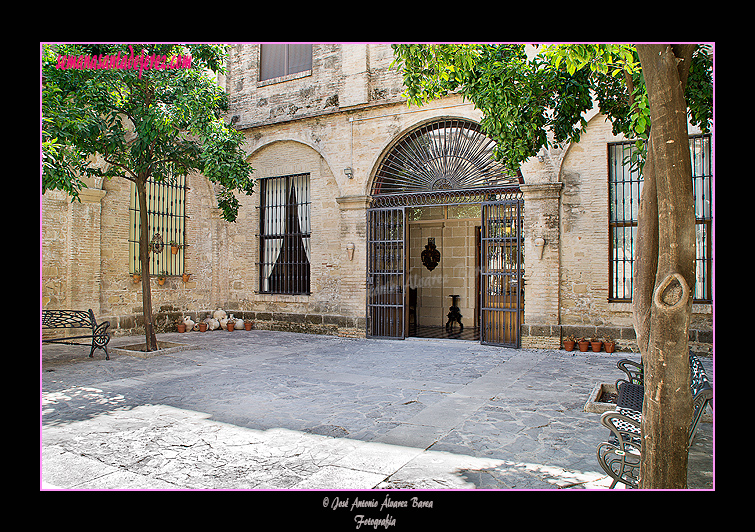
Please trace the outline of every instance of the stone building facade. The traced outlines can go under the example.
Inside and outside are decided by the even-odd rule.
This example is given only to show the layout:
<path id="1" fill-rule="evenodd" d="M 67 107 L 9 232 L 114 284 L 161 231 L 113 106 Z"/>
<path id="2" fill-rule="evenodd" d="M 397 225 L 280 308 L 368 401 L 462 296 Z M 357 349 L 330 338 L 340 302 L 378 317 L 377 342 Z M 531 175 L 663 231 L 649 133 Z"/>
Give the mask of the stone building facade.
<path id="1" fill-rule="evenodd" d="M 184 269 L 191 277 L 185 282 L 176 271 L 163 285 L 153 282 L 152 296 L 160 330 L 173 330 L 175 319 L 187 315 L 200 320 L 217 308 L 254 321 L 256 328 L 357 336 L 370 335 L 370 229 L 368 219 L 379 168 L 396 146 L 418 127 L 445 119 L 479 123 L 481 113 L 458 96 L 449 96 L 419 108 L 406 106 L 400 72 L 390 66 L 394 57 L 389 44 L 313 44 L 309 50 L 290 51 L 291 57 L 309 53 L 308 62 L 267 80 L 261 74 L 261 45 L 244 43 L 231 46 L 227 75 L 220 79 L 231 97 L 228 118 L 246 137 L 245 147 L 258 182 L 253 196 L 238 196 L 242 205 L 236 223 L 223 222 L 215 206 L 214 188 L 203 175 L 190 175 L 187 181 Z M 610 123 L 593 111 L 580 143 L 542 152 L 522 166 L 517 186 L 521 205 L 521 283 L 524 295 L 519 314 L 517 347 L 558 348 L 566 335 L 615 338 L 619 349 L 636 350 L 629 302 L 612 300 L 609 290 L 609 145 L 625 140 L 612 136 Z M 42 308 L 92 308 L 99 319 L 108 319 L 115 334 L 136 334 L 140 331 L 141 285 L 133 282 L 129 268 L 129 181 L 113 179 L 84 190 L 81 203 L 71 203 L 63 193 L 49 192 L 42 197 Z M 443 205 L 443 215 L 433 216 L 415 206 L 405 206 L 405 256 L 402 338 L 414 323 L 443 328 L 453 292 L 460 295 L 460 308 L 468 330 L 480 323 L 480 244 L 480 228 L 485 226 L 479 204 Z M 293 176 L 306 176 L 308 191 L 296 190 L 299 217 L 291 215 L 302 235 L 306 232 L 306 270 L 294 270 L 309 279 L 307 290 L 268 290 L 266 282 L 283 259 L 280 246 L 272 252 L 262 241 L 269 236 L 271 194 L 262 192 Z M 691 339 L 694 350 L 709 353 L 712 347 L 712 303 L 695 303 Z M 442 255 L 438 267 L 430 272 L 418 259 L 429 238 L 433 238 Z M 309 213 L 305 223 L 301 215 L 304 195 Z M 460 215 L 451 214 L 457 206 L 464 212 Z"/>

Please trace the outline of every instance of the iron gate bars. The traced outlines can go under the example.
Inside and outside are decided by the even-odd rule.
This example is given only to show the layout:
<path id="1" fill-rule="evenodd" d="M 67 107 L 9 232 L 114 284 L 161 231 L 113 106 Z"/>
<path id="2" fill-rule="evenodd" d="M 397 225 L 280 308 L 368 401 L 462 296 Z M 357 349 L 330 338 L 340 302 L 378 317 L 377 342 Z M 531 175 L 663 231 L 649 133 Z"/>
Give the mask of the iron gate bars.
<path id="1" fill-rule="evenodd" d="M 405 220 L 405 208 L 397 208 L 368 209 L 367 270 L 367 336 L 375 338 L 388 338 L 403 339 L 405 335 L 405 300 L 404 293 L 406 264 L 405 257 L 406 226 Z"/>
<path id="2" fill-rule="evenodd" d="M 520 348 L 520 336 L 521 314 L 523 306 L 523 294 L 522 271 L 523 263 L 522 250 L 522 200 L 511 200 L 509 201 L 483 203 L 481 245 L 481 343 Z"/>
<path id="3" fill-rule="evenodd" d="M 483 133 L 479 125 L 467 119 L 442 118 L 419 126 L 400 138 L 383 159 L 376 172 L 371 191 L 371 207 L 367 212 L 368 239 L 367 276 L 367 337 L 405 338 L 406 207 L 413 206 L 475 204 L 483 205 L 483 236 L 481 277 L 486 291 L 481 297 L 480 306 L 484 320 L 480 338 L 484 343 L 519 346 L 519 329 L 522 305 L 521 254 L 522 202 L 520 188 L 521 172 L 512 173 L 492 156 L 496 144 Z M 503 231 L 507 223 L 510 233 Z"/>

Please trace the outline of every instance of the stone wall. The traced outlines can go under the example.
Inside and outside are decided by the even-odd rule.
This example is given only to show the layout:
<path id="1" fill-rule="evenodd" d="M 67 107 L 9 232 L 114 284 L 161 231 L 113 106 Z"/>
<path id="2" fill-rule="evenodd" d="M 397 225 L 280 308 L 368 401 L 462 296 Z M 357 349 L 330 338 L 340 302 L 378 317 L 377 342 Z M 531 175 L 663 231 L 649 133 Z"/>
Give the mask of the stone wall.
<path id="1" fill-rule="evenodd" d="M 193 174 L 188 177 L 185 262 L 190 281 L 171 276 L 163 287 L 152 279 L 152 296 L 159 330 L 173 330 L 175 320 L 184 314 L 200 320 L 219 308 L 254 321 L 257 328 L 296 330 L 356 336 L 365 335 L 366 295 L 366 214 L 373 177 L 381 159 L 405 132 L 427 121 L 447 116 L 480 120 L 480 112 L 456 95 L 417 108 L 405 106 L 401 74 L 389 66 L 393 58 L 389 44 L 313 45 L 312 70 L 276 80 L 258 82 L 258 44 L 233 45 L 227 75 L 222 81 L 229 91 L 231 107 L 228 117 L 245 136 L 245 149 L 257 178 L 309 173 L 312 193 L 311 295 L 276 295 L 259 293 L 259 194 L 237 197 L 242 205 L 236 223 L 223 222 L 216 207 L 214 187 L 204 176 Z M 616 140 L 603 116 L 592 114 L 580 144 L 545 150 L 522 166 L 524 203 L 525 307 L 522 329 L 522 347 L 558 348 L 564 335 L 612 336 L 625 351 L 635 349 L 630 304 L 608 302 L 608 196 L 607 143 Z M 142 288 L 128 274 L 128 231 L 130 182 L 116 178 L 86 190 L 80 203 L 70 203 L 63 193 L 49 192 L 42 199 L 43 308 L 92 308 L 99 319 L 109 319 L 116 334 L 138 334 L 141 330 Z M 465 266 L 448 270 L 458 270 L 461 285 L 444 284 L 437 304 L 427 302 L 445 317 L 452 288 L 466 295 L 461 314 L 473 316 L 469 263 L 475 223 L 453 228 L 446 219 L 438 245 L 445 258 L 458 251 L 465 257 Z M 697 351 L 710 350 L 712 325 L 710 305 L 694 305 L 691 339 Z M 427 240 L 429 226 L 411 234 Z M 410 249 L 422 251 L 413 241 Z M 454 238 L 465 242 L 451 245 Z"/>
<path id="2" fill-rule="evenodd" d="M 557 348 L 566 335 L 615 339 L 619 350 L 636 351 L 637 347 L 633 326 L 631 303 L 609 301 L 608 164 L 608 143 L 625 140 L 612 134 L 611 125 L 602 115 L 593 112 L 587 130 L 578 143 L 551 157 L 546 154 L 542 162 L 529 161 L 530 172 L 524 172 L 526 185 L 522 186 L 525 199 L 525 318 L 522 331 L 523 346 Z M 709 354 L 712 349 L 712 310 L 710 305 L 694 304 L 690 329 L 690 347 L 697 353 Z M 541 260 L 533 240 L 544 236 L 545 243 Z M 546 167 L 555 160 L 559 172 L 548 172 Z"/>

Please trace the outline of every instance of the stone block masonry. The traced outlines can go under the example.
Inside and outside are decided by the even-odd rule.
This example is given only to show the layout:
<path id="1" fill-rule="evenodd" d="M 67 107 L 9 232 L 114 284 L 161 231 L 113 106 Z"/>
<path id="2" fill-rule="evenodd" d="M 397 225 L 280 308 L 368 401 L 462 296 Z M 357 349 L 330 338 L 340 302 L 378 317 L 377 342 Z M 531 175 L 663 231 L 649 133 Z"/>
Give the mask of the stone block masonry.
<path id="1" fill-rule="evenodd" d="M 228 73 L 222 80 L 231 101 L 228 119 L 245 135 L 244 149 L 257 179 L 308 173 L 311 193 L 310 293 L 293 295 L 260 293 L 260 186 L 252 196 L 238 196 L 241 206 L 236 223 L 223 222 L 216 207 L 216 188 L 203 176 L 194 173 L 187 177 L 185 269 L 190 281 L 173 276 L 164 285 L 152 284 L 152 297 L 159 331 L 175 331 L 175 321 L 185 315 L 201 319 L 218 308 L 255 322 L 255 328 L 353 336 L 365 336 L 367 279 L 366 216 L 374 174 L 391 147 L 408 131 L 429 121 L 449 118 L 482 119 L 479 110 L 455 94 L 418 108 L 405 106 L 401 73 L 389 67 L 394 57 L 389 44 L 313 44 L 312 70 L 259 82 L 259 44 L 234 44 L 229 56 Z M 524 309 L 521 328 L 522 348 L 560 349 L 565 335 L 614 337 L 620 350 L 636 351 L 630 303 L 609 301 L 608 184 L 607 143 L 618 141 L 604 117 L 593 113 L 579 143 L 545 150 L 522 165 L 523 186 Z M 42 308 L 93 308 L 98 320 L 110 319 L 113 335 L 141 334 L 142 286 L 133 282 L 128 272 L 130 182 L 119 177 L 102 183 L 91 183 L 78 204 L 56 191 L 42 196 Z M 465 327 L 476 313 L 474 246 L 475 223 L 470 221 L 456 228 L 449 218 L 437 226 L 418 224 L 410 230 L 408 274 L 421 270 L 413 261 L 433 235 L 446 262 L 436 269 L 448 283 L 422 294 L 426 314 L 419 318 L 444 324 L 452 292 L 460 294 Z M 695 352 L 706 354 L 712 350 L 712 305 L 694 304 L 689 343 Z"/>

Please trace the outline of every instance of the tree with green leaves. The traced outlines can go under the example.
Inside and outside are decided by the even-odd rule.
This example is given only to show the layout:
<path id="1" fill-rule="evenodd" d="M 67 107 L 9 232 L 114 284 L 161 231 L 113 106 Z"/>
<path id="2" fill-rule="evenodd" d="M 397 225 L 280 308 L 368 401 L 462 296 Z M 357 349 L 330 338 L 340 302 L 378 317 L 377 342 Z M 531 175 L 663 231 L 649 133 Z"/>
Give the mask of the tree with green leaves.
<path id="1" fill-rule="evenodd" d="M 135 184 L 140 208 L 139 258 L 142 272 L 143 308 L 147 351 L 157 350 L 149 277 L 149 233 L 146 191 L 147 180 L 162 182 L 197 171 L 218 185 L 217 202 L 225 220 L 235 222 L 239 206 L 235 191 L 250 195 L 253 191 L 252 171 L 242 147 L 243 135 L 223 121 L 228 107 L 227 96 L 212 74 L 224 71 L 228 47 L 220 45 L 138 44 L 129 45 L 97 44 L 60 44 L 54 46 L 44 45 L 42 52 L 42 193 L 51 190 L 63 190 L 76 202 L 80 190 L 85 187 L 82 177 L 124 178 Z M 106 164 L 94 164 L 97 158 Z"/>
<path id="2" fill-rule="evenodd" d="M 525 45 L 394 44 L 395 63 L 402 66 L 408 104 L 418 105 L 456 91 L 470 101 L 484 114 L 480 125 L 497 144 L 496 156 L 514 170 L 544 147 L 578 142 L 587 125 L 584 116 L 596 100 L 601 112 L 611 120 L 613 132 L 635 140 L 644 179 L 638 225 L 638 243 L 635 257 L 633 311 L 637 339 L 644 365 L 645 393 L 642 422 L 643 445 L 640 488 L 685 488 L 686 484 L 688 446 L 687 433 L 692 417 L 692 400 L 689 387 L 688 335 L 695 275 L 695 224 L 691 167 L 687 128 L 687 121 L 707 132 L 712 124 L 712 58 L 710 46 L 690 44 L 581 44 L 545 46 L 528 55 Z"/>

